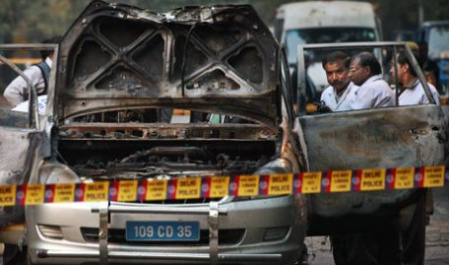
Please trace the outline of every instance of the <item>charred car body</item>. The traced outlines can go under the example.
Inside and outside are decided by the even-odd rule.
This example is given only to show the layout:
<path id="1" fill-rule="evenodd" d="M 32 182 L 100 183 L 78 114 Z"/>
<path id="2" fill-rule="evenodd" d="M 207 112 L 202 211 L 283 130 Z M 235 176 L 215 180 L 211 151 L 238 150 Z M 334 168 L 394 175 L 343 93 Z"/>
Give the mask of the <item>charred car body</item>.
<path id="1" fill-rule="evenodd" d="M 29 176 L 30 183 L 67 183 L 102 180 L 161 179 L 296 172 L 300 171 L 299 152 L 290 131 L 293 123 L 287 68 L 281 50 L 269 31 L 250 6 L 187 7 L 160 14 L 125 5 L 107 4 L 96 0 L 88 6 L 65 35 L 60 45 L 48 95 L 47 112 L 35 130 L 27 129 L 21 140 L 32 146 L 30 135 L 39 136 L 31 153 L 18 164 L 28 165 L 28 170 L 4 171 L 19 176 Z M 44 204 L 26 207 L 28 262 L 38 264 L 124 264 L 136 263 L 155 264 L 295 264 L 300 258 L 306 227 L 306 205 L 303 195 L 287 195 L 272 197 L 226 197 L 209 199 L 84 203 Z M 126 235 L 136 223 L 144 225 L 146 229 L 176 227 L 193 236 L 184 242 L 161 233 L 155 240 L 130 238 Z M 190 123 L 170 123 L 164 114 L 171 113 L 173 108 L 189 110 Z M 203 117 L 217 114 L 239 119 L 238 123 L 207 123 Z M 20 141 L 8 127 L 15 142 Z M 28 149 L 20 147 L 22 154 Z M 7 151 L 2 144 L 2 154 Z"/>

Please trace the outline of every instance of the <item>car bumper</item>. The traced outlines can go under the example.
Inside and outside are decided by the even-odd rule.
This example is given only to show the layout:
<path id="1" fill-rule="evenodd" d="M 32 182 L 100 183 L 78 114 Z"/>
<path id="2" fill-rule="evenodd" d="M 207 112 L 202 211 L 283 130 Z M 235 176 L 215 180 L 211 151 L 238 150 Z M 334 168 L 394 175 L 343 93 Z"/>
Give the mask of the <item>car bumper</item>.
<path id="1" fill-rule="evenodd" d="M 225 201 L 196 204 L 151 204 L 129 203 L 92 203 L 46 204 L 27 208 L 28 224 L 28 252 L 32 261 L 38 264 L 112 264 L 117 263 L 136 264 L 140 263 L 153 264 L 293 264 L 299 257 L 306 232 L 306 209 L 303 197 L 283 196 L 278 197 L 232 202 Z M 177 242 L 128 242 L 123 236 L 127 221 L 198 221 L 201 230 L 206 236 L 198 242 L 189 243 Z M 54 230 L 48 233 L 48 228 Z"/>

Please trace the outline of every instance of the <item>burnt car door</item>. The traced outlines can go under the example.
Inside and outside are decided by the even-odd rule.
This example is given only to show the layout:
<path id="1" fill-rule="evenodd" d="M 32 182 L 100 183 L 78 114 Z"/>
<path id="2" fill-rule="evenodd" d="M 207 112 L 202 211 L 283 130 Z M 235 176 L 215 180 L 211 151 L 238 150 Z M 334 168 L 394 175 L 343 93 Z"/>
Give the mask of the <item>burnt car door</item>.
<path id="1" fill-rule="evenodd" d="M 447 145 L 447 121 L 440 106 L 433 104 L 426 105 L 403 106 L 375 109 L 357 110 L 316 115 L 299 116 L 297 134 L 301 140 L 304 157 L 309 171 L 326 171 L 402 168 L 445 165 L 445 145 Z M 309 210 L 310 224 L 309 235 L 331 235 L 337 233 L 345 233 L 362 232 L 397 224 L 404 230 L 414 221 L 418 189 L 398 189 L 363 192 L 344 192 L 312 194 Z M 337 44 L 307 45 L 298 47 L 299 65 L 303 67 L 302 56 L 307 48 L 342 50 L 350 53 L 357 49 L 372 50 L 376 55 L 390 54 L 390 60 L 384 58 L 380 59 L 383 66 L 388 65 L 392 57 L 400 49 L 407 50 L 408 56 L 412 56 L 409 48 L 403 43 L 354 43 L 352 44 Z M 415 65 L 419 80 L 426 87 L 422 73 Z M 388 79 L 389 66 L 383 70 L 384 79 Z M 298 80 L 304 84 L 304 77 L 300 75 Z"/>
<path id="2" fill-rule="evenodd" d="M 25 111 L 15 111 L 2 95 L 0 101 L 0 185 L 3 185 L 1 192 L 5 195 L 1 197 L 3 206 L 0 206 L 0 229 L 9 225 L 24 221 L 24 214 L 23 206 L 17 206 L 14 196 L 5 196 L 9 194 L 16 195 L 15 185 L 26 184 L 32 175 L 36 173 L 37 165 L 49 152 L 49 148 L 45 148 L 47 141 L 45 126 L 46 119 L 39 115 L 36 89 L 32 86 L 30 81 L 26 75 L 22 71 L 25 67 L 25 63 L 29 64 L 40 59 L 37 59 L 30 56 L 41 50 L 53 50 L 56 46 L 52 44 L 2 44 L 0 48 L 1 73 L 2 83 L 6 84 L 17 76 L 20 76 L 28 82 L 29 100 Z M 1 239 L 3 243 L 15 243 L 19 238 L 7 236 Z M 51 78 L 54 78 L 53 73 Z"/>

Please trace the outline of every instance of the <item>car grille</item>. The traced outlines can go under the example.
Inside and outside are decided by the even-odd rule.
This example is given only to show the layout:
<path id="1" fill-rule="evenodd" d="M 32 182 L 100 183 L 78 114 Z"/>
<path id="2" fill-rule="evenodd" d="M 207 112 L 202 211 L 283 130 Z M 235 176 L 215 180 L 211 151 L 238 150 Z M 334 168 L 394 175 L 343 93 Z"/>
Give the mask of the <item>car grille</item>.
<path id="1" fill-rule="evenodd" d="M 108 229 L 108 243 L 136 245 L 159 246 L 165 245 L 174 246 L 196 246 L 209 245 L 209 230 L 200 230 L 200 237 L 199 241 L 193 242 L 186 242 L 158 241 L 130 242 L 126 241 L 125 230 L 123 229 Z M 224 229 L 219 231 L 219 245 L 234 245 L 239 243 L 242 239 L 245 233 L 245 229 Z M 85 241 L 89 243 L 98 243 L 99 239 L 99 232 L 98 228 L 81 228 L 81 232 Z"/>

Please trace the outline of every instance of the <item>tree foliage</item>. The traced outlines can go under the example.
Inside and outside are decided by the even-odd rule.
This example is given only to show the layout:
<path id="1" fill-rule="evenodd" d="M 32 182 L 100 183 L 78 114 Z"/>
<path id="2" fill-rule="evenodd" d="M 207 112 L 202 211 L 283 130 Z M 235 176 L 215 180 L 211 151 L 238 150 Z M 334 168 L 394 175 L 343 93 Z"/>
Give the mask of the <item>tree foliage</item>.
<path id="1" fill-rule="evenodd" d="M 0 17 L 2 22 L 0 26 L 0 41 L 7 42 L 39 42 L 46 38 L 56 35 L 63 35 L 77 17 L 91 0 L 0 0 Z M 375 5 L 383 25 L 385 36 L 389 39 L 394 31 L 404 30 L 415 30 L 419 24 L 418 6 L 421 2 L 424 8 L 424 20 L 433 20 L 448 19 L 449 9 L 449 0 L 367 0 Z M 261 17 L 267 24 L 271 24 L 275 15 L 276 7 L 282 3 L 291 2 L 287 0 L 151 0 L 109 0 L 105 2 L 118 2 L 163 12 L 175 7 L 218 4 L 249 4 L 253 5 Z"/>

